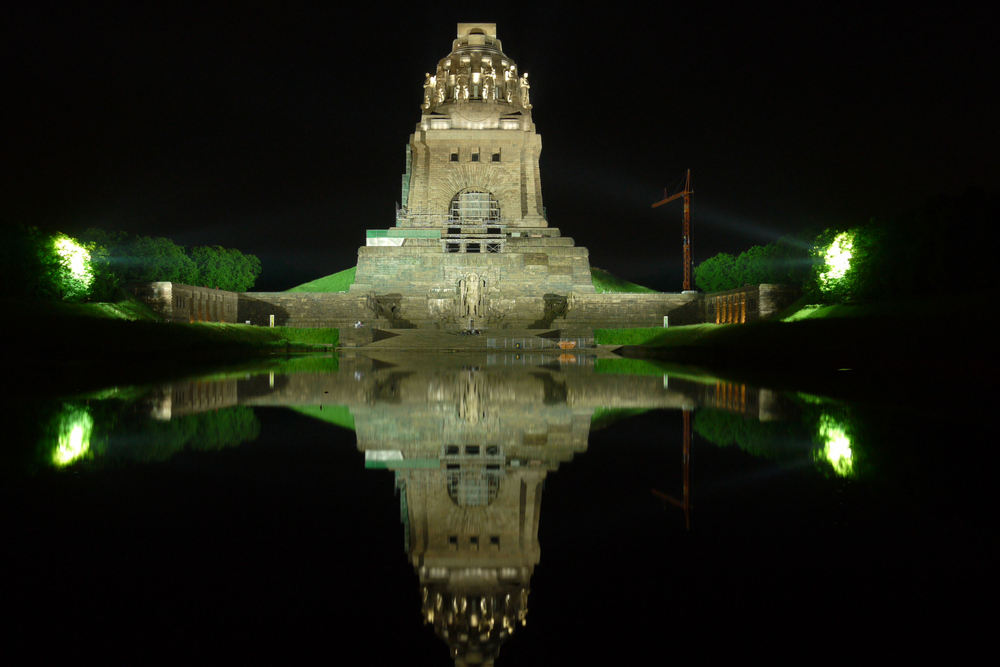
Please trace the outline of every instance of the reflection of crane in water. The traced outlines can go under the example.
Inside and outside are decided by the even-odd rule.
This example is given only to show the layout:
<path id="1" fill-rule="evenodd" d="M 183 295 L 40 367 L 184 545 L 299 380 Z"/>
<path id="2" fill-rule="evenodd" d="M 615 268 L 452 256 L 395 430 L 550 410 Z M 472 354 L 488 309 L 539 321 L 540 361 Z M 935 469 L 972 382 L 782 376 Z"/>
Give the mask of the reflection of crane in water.
<path id="1" fill-rule="evenodd" d="M 761 421 L 774 418 L 772 393 L 765 390 L 754 392 L 752 388 L 748 393 L 747 384 L 718 380 L 712 385 L 703 385 L 698 404 L 703 407 L 716 409 L 754 418 Z M 683 510 L 686 530 L 690 530 L 691 498 L 690 464 L 691 440 L 691 410 L 685 409 L 683 413 L 683 439 L 682 460 L 683 474 L 682 495 L 680 499 L 657 489 L 651 489 L 652 493 L 666 502 Z M 769 406 L 765 411 L 764 404 Z"/>
<path id="2" fill-rule="evenodd" d="M 683 410 L 683 446 L 682 455 L 683 475 L 682 498 L 680 499 L 655 489 L 651 490 L 654 495 L 673 505 L 682 509 L 685 517 L 685 530 L 690 530 L 691 501 L 690 486 L 690 460 L 691 438 L 691 410 Z"/>

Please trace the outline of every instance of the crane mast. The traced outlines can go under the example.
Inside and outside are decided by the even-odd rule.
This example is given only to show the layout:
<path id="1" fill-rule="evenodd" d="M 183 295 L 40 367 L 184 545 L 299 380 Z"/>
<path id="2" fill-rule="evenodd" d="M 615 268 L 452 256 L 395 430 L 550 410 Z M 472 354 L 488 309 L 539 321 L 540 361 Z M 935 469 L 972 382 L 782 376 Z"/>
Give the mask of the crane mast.
<path id="1" fill-rule="evenodd" d="M 668 195 L 665 189 L 663 199 L 652 204 L 651 208 L 656 208 L 674 200 L 683 197 L 683 233 L 682 237 L 683 247 L 683 290 L 688 291 L 692 289 L 692 263 L 690 221 L 690 201 L 692 192 L 691 185 L 691 169 L 686 170 L 685 184 L 683 190 L 672 195 Z"/>

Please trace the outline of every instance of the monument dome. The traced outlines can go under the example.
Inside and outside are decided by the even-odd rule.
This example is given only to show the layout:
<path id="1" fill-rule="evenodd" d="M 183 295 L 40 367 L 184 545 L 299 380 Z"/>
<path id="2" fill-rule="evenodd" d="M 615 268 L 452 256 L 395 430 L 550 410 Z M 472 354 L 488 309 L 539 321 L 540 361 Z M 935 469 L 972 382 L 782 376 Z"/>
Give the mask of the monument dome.
<path id="1" fill-rule="evenodd" d="M 422 116 L 406 148 L 407 169 L 404 178 L 398 227 L 429 227 L 488 222 L 513 227 L 547 227 L 542 200 L 539 166 L 541 140 L 531 119 L 530 88 L 527 73 L 519 74 L 516 62 L 502 52 L 494 23 L 460 23 L 450 53 L 439 61 L 434 73 L 425 72 L 421 102 Z"/>
<path id="2" fill-rule="evenodd" d="M 483 121 L 492 121 L 492 127 L 499 127 L 499 116 L 530 110 L 530 86 L 527 73 L 518 74 L 516 63 L 502 51 L 501 41 L 497 39 L 495 23 L 459 23 L 457 37 L 453 42 L 452 51 L 439 61 L 435 73 L 425 73 L 422 109 L 429 114 L 445 114 L 452 118 L 457 126 L 466 120 L 477 129 L 483 129 Z"/>

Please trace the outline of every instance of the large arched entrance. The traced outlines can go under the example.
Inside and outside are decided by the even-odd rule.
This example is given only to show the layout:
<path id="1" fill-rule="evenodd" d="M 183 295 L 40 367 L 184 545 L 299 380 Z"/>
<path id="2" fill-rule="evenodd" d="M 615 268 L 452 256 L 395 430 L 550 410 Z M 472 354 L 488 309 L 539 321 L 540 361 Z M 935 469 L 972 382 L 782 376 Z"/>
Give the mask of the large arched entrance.
<path id="1" fill-rule="evenodd" d="M 460 192 L 452 199 L 449 209 L 449 222 L 464 224 L 482 224 L 500 221 L 500 209 L 496 198 L 489 192 L 473 190 Z"/>

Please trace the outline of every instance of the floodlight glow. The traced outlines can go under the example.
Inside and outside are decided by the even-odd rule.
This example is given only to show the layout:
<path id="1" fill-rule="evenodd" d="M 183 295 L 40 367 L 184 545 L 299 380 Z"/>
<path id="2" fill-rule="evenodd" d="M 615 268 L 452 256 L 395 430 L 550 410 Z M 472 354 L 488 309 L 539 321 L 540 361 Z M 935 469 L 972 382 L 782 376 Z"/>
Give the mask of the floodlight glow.
<path id="1" fill-rule="evenodd" d="M 60 260 L 61 268 L 59 279 L 64 298 L 86 296 L 94 279 L 91 263 L 91 255 L 89 250 L 71 238 L 64 235 L 60 235 L 54 239 L 54 249 Z"/>
<path id="2" fill-rule="evenodd" d="M 56 238 L 54 245 L 57 252 L 69 270 L 71 277 L 82 282 L 87 288 L 92 283 L 93 277 L 90 261 L 90 252 L 71 238 L 64 236 Z"/>
<path id="3" fill-rule="evenodd" d="M 819 456 L 831 465 L 836 474 L 845 477 L 850 476 L 853 472 L 853 456 L 850 438 L 842 424 L 828 414 L 823 414 L 819 420 L 818 431 L 819 437 L 823 444 Z"/>
<path id="4" fill-rule="evenodd" d="M 832 288 L 833 284 L 844 278 L 850 268 L 853 254 L 854 236 L 853 232 L 841 232 L 833 240 L 823 253 L 824 269 L 819 275 L 821 286 L 824 290 Z"/>
<path id="5" fill-rule="evenodd" d="M 93 420 L 88 411 L 84 409 L 77 408 L 68 410 L 60 417 L 56 446 L 52 454 L 52 463 L 58 467 L 65 467 L 82 458 L 88 453 L 93 425 Z"/>

